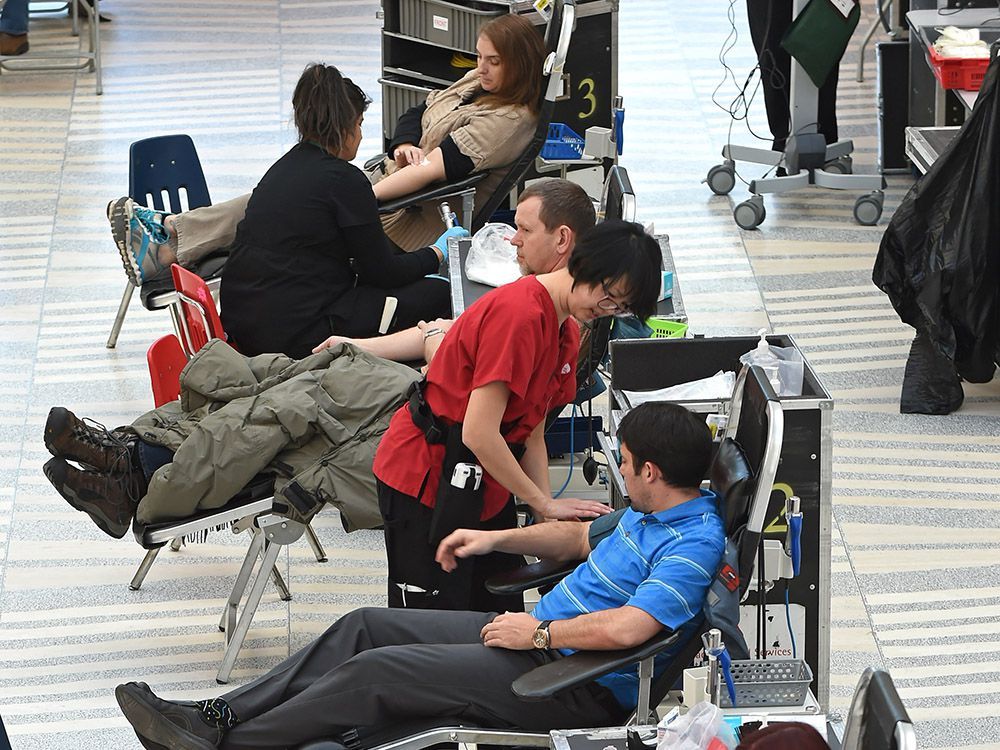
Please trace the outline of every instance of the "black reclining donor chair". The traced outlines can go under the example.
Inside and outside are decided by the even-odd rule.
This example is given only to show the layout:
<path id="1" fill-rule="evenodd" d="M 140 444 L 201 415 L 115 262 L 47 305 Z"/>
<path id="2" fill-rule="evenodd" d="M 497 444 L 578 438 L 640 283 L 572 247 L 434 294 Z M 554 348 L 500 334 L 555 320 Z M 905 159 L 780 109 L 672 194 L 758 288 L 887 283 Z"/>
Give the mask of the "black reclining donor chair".
<path id="1" fill-rule="evenodd" d="M 506 168 L 472 174 L 460 180 L 433 184 L 414 194 L 381 203 L 379 209 L 381 215 L 413 207 L 422 202 L 460 196 L 462 201 L 462 225 L 473 234 L 483 226 L 533 165 L 545 142 L 557 98 L 562 93 L 564 68 L 576 17 L 575 0 L 555 0 L 545 33 L 546 56 L 541 73 L 544 78 L 537 125 L 531 140 L 517 159 Z M 486 194 L 481 183 L 499 172 L 503 176 L 490 193 Z M 366 169 L 376 169 L 386 156 L 381 154 L 365 162 Z"/>
<path id="2" fill-rule="evenodd" d="M 743 373 L 739 387 L 741 404 L 739 425 L 732 424 L 710 469 L 710 485 L 721 495 L 725 527 L 738 552 L 741 596 L 750 581 L 768 506 L 783 439 L 783 415 L 781 407 L 763 371 L 754 366 Z M 510 688 L 525 701 L 546 699 L 577 687 L 624 666 L 637 664 L 640 680 L 638 707 L 630 714 L 620 716 L 622 724 L 644 724 L 654 721 L 655 709 L 701 647 L 701 635 L 709 626 L 701 621 L 662 674 L 653 678 L 653 659 L 660 651 L 677 646 L 682 635 L 667 629 L 640 646 L 628 650 L 579 652 L 539 667 L 518 678 Z M 549 747 L 549 733 L 476 727 L 450 717 L 436 717 L 390 727 L 353 729 L 334 739 L 314 741 L 301 746 L 299 750 L 359 750 L 363 748 L 382 750 L 416 750 L 445 743 L 483 743 L 492 745 Z M 490 589 L 499 592 L 519 591 L 557 581 L 567 572 L 565 567 L 541 561 L 490 583 Z"/>

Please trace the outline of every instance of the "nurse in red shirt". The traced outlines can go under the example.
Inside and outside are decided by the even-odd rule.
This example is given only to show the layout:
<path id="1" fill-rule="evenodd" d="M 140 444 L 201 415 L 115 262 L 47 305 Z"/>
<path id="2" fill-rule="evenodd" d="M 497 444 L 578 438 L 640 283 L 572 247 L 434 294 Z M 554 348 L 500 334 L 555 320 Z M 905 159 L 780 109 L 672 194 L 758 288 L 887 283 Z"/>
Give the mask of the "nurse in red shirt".
<path id="1" fill-rule="evenodd" d="M 425 403 L 439 425 L 452 428 L 473 462 L 483 469 L 478 529 L 509 528 L 517 523 L 511 494 L 529 505 L 537 520 L 591 518 L 608 511 L 602 503 L 575 499 L 552 499 L 548 476 L 548 462 L 543 433 L 546 413 L 571 401 L 576 391 L 575 370 L 579 345 L 578 323 L 629 311 L 644 319 L 654 311 L 660 283 L 661 255 L 658 243 L 637 224 L 616 221 L 600 224 L 577 242 L 566 267 L 548 274 L 526 277 L 486 294 L 459 317 L 440 344 L 428 370 L 423 390 Z M 433 560 L 438 540 L 451 531 L 433 514 L 441 483 L 453 479 L 442 475 L 446 452 L 444 443 L 430 442 L 423 428 L 416 425 L 408 403 L 397 411 L 377 450 L 374 466 L 384 524 L 389 570 L 389 606 L 496 611 L 523 609 L 520 598 L 500 597 L 487 593 L 482 583 L 491 575 L 521 565 L 520 558 L 502 553 L 462 560 L 456 571 L 445 574 Z M 431 328 L 426 335 L 444 335 Z"/>

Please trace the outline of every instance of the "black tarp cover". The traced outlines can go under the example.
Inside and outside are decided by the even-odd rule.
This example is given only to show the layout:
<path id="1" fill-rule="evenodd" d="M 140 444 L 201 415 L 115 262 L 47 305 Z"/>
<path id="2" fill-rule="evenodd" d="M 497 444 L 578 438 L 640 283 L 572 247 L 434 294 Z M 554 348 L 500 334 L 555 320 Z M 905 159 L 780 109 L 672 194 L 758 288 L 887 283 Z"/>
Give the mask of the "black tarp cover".
<path id="1" fill-rule="evenodd" d="M 915 327 L 917 334 L 904 377 L 900 411 L 935 414 L 950 413 L 963 402 L 959 377 L 971 382 L 988 382 L 993 376 L 1000 331 L 997 300 L 1000 295 L 1000 95 L 997 90 L 1000 67 L 999 57 L 991 62 L 974 108 L 961 130 L 920 181 L 909 191 L 894 214 L 881 241 L 873 272 L 873 282 L 887 295 L 903 322 Z"/>

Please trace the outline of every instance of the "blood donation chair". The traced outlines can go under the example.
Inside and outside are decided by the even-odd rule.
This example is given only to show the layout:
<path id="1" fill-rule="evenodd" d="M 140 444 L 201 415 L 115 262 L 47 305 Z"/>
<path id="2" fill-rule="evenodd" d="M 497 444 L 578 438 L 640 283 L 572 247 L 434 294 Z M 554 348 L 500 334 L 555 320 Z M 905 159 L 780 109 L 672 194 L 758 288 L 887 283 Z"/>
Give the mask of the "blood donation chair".
<path id="1" fill-rule="evenodd" d="M 899 696 L 889 673 L 883 670 L 870 667 L 864 672 L 857 685 L 847 717 L 841 746 L 843 750 L 917 750 L 917 741 L 913 725 Z"/>
<path id="2" fill-rule="evenodd" d="M 552 10 L 545 32 L 546 55 L 541 72 L 544 78 L 537 125 L 531 140 L 516 160 L 502 170 L 503 178 L 488 197 L 475 187 L 496 171 L 474 173 L 456 181 L 433 184 L 413 194 L 381 203 L 379 209 L 381 215 L 413 207 L 424 201 L 439 200 L 459 196 L 462 202 L 462 225 L 473 234 L 483 226 L 533 165 L 545 142 L 557 99 L 563 92 L 563 72 L 576 17 L 575 0 L 556 0 L 550 6 Z M 367 160 L 365 166 L 367 170 L 377 169 L 384 159 L 385 153 Z"/>
<path id="3" fill-rule="evenodd" d="M 783 440 L 783 411 L 762 369 L 752 366 L 742 376 L 740 424 L 731 425 L 710 470 L 710 482 L 723 499 L 721 508 L 727 533 L 738 549 L 740 593 L 744 592 L 750 581 L 768 507 Z M 688 639 L 663 674 L 653 680 L 653 657 L 665 649 L 677 646 L 682 633 L 665 630 L 642 645 L 627 650 L 579 652 L 531 670 L 512 683 L 513 692 L 526 701 L 546 699 L 585 684 L 613 670 L 636 663 L 640 679 L 639 700 L 635 710 L 620 717 L 622 724 L 646 724 L 653 720 L 654 710 L 701 647 L 701 635 L 708 627 L 700 620 Z M 380 750 L 415 750 L 444 743 L 481 743 L 504 746 L 550 747 L 549 733 L 471 726 L 462 720 L 443 717 L 394 726 L 351 730 L 335 738 L 305 743 L 298 750 L 358 750 L 365 747 Z M 491 590 L 498 592 L 518 591 L 559 580 L 567 572 L 565 566 L 540 561 L 490 583 Z"/>

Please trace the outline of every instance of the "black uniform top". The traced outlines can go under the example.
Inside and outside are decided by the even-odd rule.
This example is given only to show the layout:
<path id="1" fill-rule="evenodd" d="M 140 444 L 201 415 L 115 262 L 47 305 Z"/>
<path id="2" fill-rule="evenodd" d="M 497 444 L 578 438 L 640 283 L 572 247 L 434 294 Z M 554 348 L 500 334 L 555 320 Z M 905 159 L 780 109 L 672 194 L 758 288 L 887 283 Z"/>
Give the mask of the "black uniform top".
<path id="1" fill-rule="evenodd" d="M 255 188 L 239 225 L 221 285 L 222 326 L 242 353 L 250 356 L 267 352 L 280 352 L 296 358 L 307 356 L 313 347 L 335 332 L 328 316 L 335 310 L 343 317 L 349 317 L 350 311 L 338 310 L 337 305 L 356 284 L 388 289 L 411 283 L 440 268 L 436 253 L 427 247 L 411 253 L 400 253 L 385 236 L 378 217 L 376 200 L 369 182 L 359 168 L 330 155 L 312 143 L 299 143 L 273 165 Z"/>

